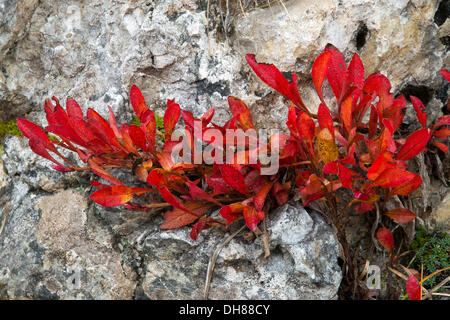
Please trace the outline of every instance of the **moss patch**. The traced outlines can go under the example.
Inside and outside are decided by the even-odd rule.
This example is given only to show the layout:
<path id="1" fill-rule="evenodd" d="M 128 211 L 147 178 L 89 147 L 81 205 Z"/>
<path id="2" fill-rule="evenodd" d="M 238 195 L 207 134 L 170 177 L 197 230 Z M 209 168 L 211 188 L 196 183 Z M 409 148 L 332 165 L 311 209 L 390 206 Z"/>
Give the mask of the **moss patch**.
<path id="1" fill-rule="evenodd" d="M 428 275 L 436 271 L 450 266 L 450 236 L 444 232 L 437 232 L 429 233 L 421 227 L 416 233 L 415 239 L 409 249 L 417 249 L 417 255 L 412 265 L 413 269 L 420 270 L 422 263 L 424 270 L 424 276 Z M 424 285 L 427 287 L 431 287 L 443 280 L 450 272 L 447 270 L 425 281 Z"/>
<path id="2" fill-rule="evenodd" d="M 20 131 L 17 126 L 16 120 L 11 120 L 9 121 L 0 123 L 0 139 L 3 138 L 4 135 L 9 134 L 18 136 L 22 136 L 21 132 Z"/>
<path id="3" fill-rule="evenodd" d="M 164 121 L 163 117 L 158 117 L 160 116 L 155 115 L 156 125 L 157 128 L 160 132 L 164 133 Z M 141 125 L 139 118 L 136 116 L 135 115 L 132 121 L 132 124 L 139 126 Z"/>
<path id="4" fill-rule="evenodd" d="M 1 141 L 4 136 L 8 134 L 18 136 L 22 136 L 22 134 L 18 128 L 17 125 L 16 120 L 11 120 L 9 121 L 0 123 L 0 153 L 2 152 L 2 148 Z"/>

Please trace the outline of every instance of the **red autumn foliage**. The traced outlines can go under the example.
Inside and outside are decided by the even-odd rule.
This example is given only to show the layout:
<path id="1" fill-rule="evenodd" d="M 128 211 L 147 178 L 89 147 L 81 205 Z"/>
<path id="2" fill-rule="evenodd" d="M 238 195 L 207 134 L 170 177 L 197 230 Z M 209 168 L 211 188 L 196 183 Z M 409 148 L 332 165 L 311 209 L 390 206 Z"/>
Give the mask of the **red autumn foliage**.
<path id="1" fill-rule="evenodd" d="M 361 214 L 374 209 L 374 203 L 397 195 L 406 196 L 419 187 L 422 181 L 418 174 L 407 171 L 407 161 L 433 145 L 444 152 L 449 151 L 445 143 L 450 133 L 450 116 L 442 116 L 435 125 L 428 127 L 425 107 L 417 97 L 410 97 L 422 128 L 403 138 L 398 132 L 407 104 L 404 96 L 393 97 L 389 80 L 383 74 L 375 73 L 366 78 L 363 63 L 356 53 L 348 65 L 340 51 L 329 45 L 312 65 L 312 81 L 321 102 L 316 116 L 304 103 L 299 94 L 296 74 L 288 80 L 275 66 L 257 62 L 254 55 L 247 55 L 246 61 L 261 80 L 284 96 L 291 103 L 286 124 L 291 134 L 274 134 L 268 144 L 279 141 L 279 172 L 266 176 L 261 174 L 262 163 L 223 164 L 219 163 L 207 164 L 175 163 L 170 155 L 179 142 L 171 140 L 171 134 L 182 117 L 185 132 L 190 134 L 189 146 L 192 152 L 195 139 L 214 144 L 226 150 L 235 146 L 235 141 L 213 141 L 209 135 L 211 128 L 224 132 L 228 129 L 255 129 L 250 111 L 244 102 L 234 97 L 228 99 L 232 118 L 222 126 L 213 123 L 214 108 L 209 109 L 200 119 L 195 119 L 192 113 L 185 111 L 173 100 L 167 100 L 167 108 L 164 117 L 164 133 L 158 131 L 154 114 L 149 108 L 139 88 L 133 85 L 130 91 L 130 101 L 136 115 L 140 120 L 140 126 L 124 124 L 119 127 L 111 108 L 108 121 L 89 108 L 85 117 L 75 99 L 67 98 L 65 111 L 55 97 L 44 101 L 48 124 L 45 130 L 24 119 L 18 119 L 17 123 L 33 151 L 56 164 L 53 168 L 63 172 L 89 170 L 112 184 L 92 183 L 98 190 L 91 194 L 91 199 L 102 206 L 124 205 L 127 209 L 144 211 L 166 209 L 165 220 L 161 228 L 170 229 L 192 224 L 191 238 L 196 239 L 201 231 L 210 227 L 229 224 L 238 219 L 244 219 L 251 230 L 255 231 L 270 209 L 276 205 L 280 205 L 299 192 L 305 205 L 317 201 L 326 201 L 334 212 L 332 222 L 339 225 L 336 190 L 346 189 L 353 194 L 353 200 L 346 206 Z M 125 168 L 149 185 L 146 189 L 127 186 L 110 172 L 114 168 Z M 395 221 L 405 223 L 415 218 L 414 213 L 399 208 L 384 213 Z M 389 251 L 393 251 L 393 237 L 389 230 L 383 228 L 378 231 L 378 239 Z M 59 152 L 58 147 L 75 152 L 85 165 L 81 167 L 71 162 Z M 332 103 L 324 99 L 322 90 L 326 79 L 335 97 Z M 236 157 L 242 154 L 248 157 L 258 151 L 249 143 L 245 150 L 233 153 Z M 213 208 L 218 208 L 223 220 L 210 217 Z M 196 133 L 194 120 L 201 120 L 201 133 Z M 49 140 L 47 133 L 58 136 L 60 141 Z M 159 194 L 160 198 L 151 197 L 146 193 Z M 443 70 L 442 75 L 448 79 L 448 72 Z M 53 154 L 62 160 L 56 161 Z"/>

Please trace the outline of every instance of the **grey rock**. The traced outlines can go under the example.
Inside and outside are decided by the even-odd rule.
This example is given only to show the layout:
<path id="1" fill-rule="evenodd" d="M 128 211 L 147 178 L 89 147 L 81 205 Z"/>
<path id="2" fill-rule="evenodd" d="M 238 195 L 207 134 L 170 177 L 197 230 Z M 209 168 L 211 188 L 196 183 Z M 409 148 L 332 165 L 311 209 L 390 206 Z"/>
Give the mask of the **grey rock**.
<path id="1" fill-rule="evenodd" d="M 17 184 L 11 193 L 15 206 L 8 205 L 3 207 L 1 218 L 6 220 L 7 224 L 0 235 L 0 284 L 6 288 L 6 295 L 11 298 L 56 299 L 129 299 L 133 297 L 136 284 L 134 271 L 122 263 L 121 255 L 112 248 L 112 239 L 107 230 L 87 221 L 89 212 L 85 194 L 69 189 L 49 196 L 38 192 L 30 192 L 26 184 Z M 91 236 L 89 232 L 94 228 L 95 232 Z"/>
<path id="2" fill-rule="evenodd" d="M 354 51 L 361 55 L 367 74 L 380 71 L 391 80 L 395 95 L 409 88 L 424 88 L 428 92 L 439 92 L 440 96 L 430 100 L 427 106 L 428 120 L 433 121 L 440 116 L 449 91 L 437 71 L 449 64 L 449 56 L 442 42 L 448 35 L 448 21 L 438 27 L 433 20 L 439 0 L 387 1 L 364 0 L 346 1 L 285 0 L 286 9 L 276 3 L 266 8 L 252 8 L 243 16 L 239 7 L 226 22 L 226 38 L 214 26 L 217 18 L 211 14 L 208 34 L 205 1 L 187 0 L 162 0 L 148 1 L 0 0 L 0 122 L 19 116 L 24 116 L 40 125 L 46 126 L 42 105 L 46 97 L 56 96 L 63 102 L 68 95 L 76 98 L 85 112 L 91 106 L 105 117 L 108 103 L 116 113 L 119 122 L 132 120 L 132 111 L 128 101 L 128 91 L 133 83 L 141 88 L 149 106 L 162 116 L 167 98 L 175 100 L 198 117 L 213 105 L 217 108 L 214 122 L 221 124 L 230 117 L 226 99 L 229 94 L 243 99 L 252 111 L 255 123 L 259 128 L 286 129 L 287 102 L 256 78 L 244 61 L 245 53 L 255 53 L 258 61 L 273 63 L 284 72 L 297 72 L 300 76 L 300 90 L 304 101 L 313 112 L 319 104 L 309 74 L 313 61 L 327 43 L 334 43 L 349 61 Z M 161 220 L 144 218 L 131 223 L 134 214 L 123 210 L 101 208 L 84 202 L 88 195 L 82 191 L 91 177 L 75 173 L 62 174 L 48 168 L 50 162 L 35 155 L 22 137 L 3 137 L 0 171 L 0 295 L 4 287 L 9 297 L 52 298 L 201 298 L 207 262 L 213 249 L 227 235 L 211 230 L 201 235 L 197 243 L 189 239 L 188 230 L 162 231 L 157 228 Z M 335 298 L 341 275 L 336 264 L 337 246 L 330 230 L 316 213 L 309 214 L 294 205 L 289 205 L 272 214 L 270 222 L 272 255 L 265 261 L 262 257 L 262 247 L 259 242 L 247 243 L 238 237 L 221 252 L 212 284 L 210 298 L 260 299 Z M 72 265 L 82 268 L 81 278 L 86 284 L 86 289 L 75 291 L 67 282 Z M 413 128 L 417 123 L 413 109 L 409 108 L 404 121 Z M 331 107 L 331 89 L 325 84 L 324 95 Z M 52 212 L 57 212 L 62 216 L 52 222 Z M 108 261 L 108 271 L 100 262 Z M 74 206 L 62 204 L 62 199 Z M 255 1 L 243 1 L 244 5 Z"/>
<path id="3" fill-rule="evenodd" d="M 290 203 L 281 207 L 271 214 L 269 223 L 271 255 L 265 260 L 262 243 L 258 240 L 248 243 L 239 236 L 235 237 L 220 253 L 214 270 L 209 297 L 213 299 L 336 299 L 339 286 L 342 276 L 337 260 L 339 253 L 338 245 L 329 227 L 317 213 L 308 214 L 300 204 Z M 148 234 L 138 247 L 144 259 L 145 272 L 141 285 L 142 297 L 153 299 L 202 299 L 207 267 L 210 256 L 217 246 L 228 236 L 214 230 L 204 233 L 196 243 L 189 238 L 189 230 L 184 229 L 165 231 L 155 229 Z"/>

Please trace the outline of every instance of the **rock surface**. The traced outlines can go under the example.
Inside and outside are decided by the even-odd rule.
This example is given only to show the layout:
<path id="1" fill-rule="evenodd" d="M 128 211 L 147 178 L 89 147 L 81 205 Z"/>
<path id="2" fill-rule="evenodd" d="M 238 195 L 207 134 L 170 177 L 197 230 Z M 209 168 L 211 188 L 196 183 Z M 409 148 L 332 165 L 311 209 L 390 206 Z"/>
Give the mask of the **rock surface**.
<path id="1" fill-rule="evenodd" d="M 337 243 L 330 229 L 318 214 L 309 214 L 298 204 L 286 204 L 271 214 L 269 223 L 271 255 L 265 260 L 262 244 L 259 240 L 249 243 L 237 236 L 220 252 L 215 267 L 210 290 L 209 298 L 214 299 L 336 299 L 338 289 L 342 276 L 337 260 L 339 252 Z M 208 261 L 215 248 L 228 237 L 212 230 L 204 235 L 197 243 L 190 239 L 188 230 L 162 231 L 155 229 L 146 236 L 138 246 L 139 250 L 142 254 L 144 267 L 143 278 L 139 288 L 141 296 L 152 299 L 202 299 Z"/>
<path id="2" fill-rule="evenodd" d="M 243 99 L 253 111 L 255 122 L 260 128 L 285 128 L 286 101 L 259 81 L 244 62 L 245 53 L 255 53 L 259 61 L 274 63 L 284 72 L 299 72 L 302 97 L 313 111 L 318 105 L 309 74 L 314 59 L 327 43 L 333 43 L 349 59 L 357 51 L 366 66 L 366 74 L 382 71 L 391 81 L 394 93 L 413 94 L 424 100 L 430 121 L 440 116 L 450 90 L 438 73 L 439 69 L 449 65 L 448 44 L 449 21 L 443 16 L 439 0 L 406 0 L 392 1 L 360 0 L 284 0 L 285 8 L 276 1 L 269 7 L 262 7 L 266 1 L 242 1 L 246 14 L 235 8 L 228 16 L 214 1 L 207 16 L 207 1 L 187 0 L 162 0 L 146 1 L 0 0 L 0 123 L 22 115 L 40 124 L 46 125 L 42 107 L 44 98 L 55 95 L 63 101 L 69 96 L 75 97 L 84 110 L 91 106 L 105 116 L 108 103 L 118 115 L 119 122 L 132 119 L 127 92 L 134 82 L 141 88 L 149 104 L 162 116 L 166 99 L 174 99 L 197 116 L 216 105 L 215 122 L 221 123 L 230 116 L 225 101 L 229 94 Z M 209 231 L 196 243 L 190 242 L 186 230 L 160 232 L 158 217 L 144 225 L 130 222 L 135 217 L 129 212 L 98 207 L 88 201 L 89 177 L 78 174 L 63 175 L 48 168 L 49 162 L 33 154 L 23 138 L 6 136 L 3 141 L 0 169 L 0 297 L 108 299 L 201 297 L 208 260 L 212 250 L 227 235 Z M 260 242 L 247 243 L 237 237 L 220 254 L 211 285 L 210 298 L 300 299 L 334 299 L 341 276 L 336 261 L 337 247 L 330 231 L 319 216 L 290 205 L 273 214 L 270 222 L 272 255 L 264 262 Z M 405 120 L 413 125 L 413 114 L 406 113 Z M 324 88 L 325 98 L 330 97 L 330 89 Z"/>

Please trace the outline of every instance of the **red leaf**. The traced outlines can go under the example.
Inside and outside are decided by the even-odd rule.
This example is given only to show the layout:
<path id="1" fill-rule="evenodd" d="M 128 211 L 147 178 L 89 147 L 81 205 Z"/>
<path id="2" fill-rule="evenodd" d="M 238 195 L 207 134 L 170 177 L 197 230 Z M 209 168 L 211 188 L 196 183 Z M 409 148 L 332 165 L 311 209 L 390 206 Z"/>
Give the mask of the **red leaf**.
<path id="1" fill-rule="evenodd" d="M 239 122 L 242 124 L 244 130 L 254 128 L 250 111 L 243 101 L 232 96 L 228 96 L 228 102 L 230 110 L 233 115 L 234 116 L 238 117 Z"/>
<path id="2" fill-rule="evenodd" d="M 438 139 L 444 139 L 450 136 L 450 128 L 442 128 L 434 133 L 433 136 Z"/>
<path id="3" fill-rule="evenodd" d="M 253 54 L 249 54 L 245 57 L 247 62 L 259 78 L 265 83 L 269 86 L 277 91 L 288 99 L 292 101 L 296 106 L 306 111 L 306 108 L 300 96 L 297 85 L 297 77 L 294 73 L 292 76 L 292 82 L 288 82 L 288 81 L 283 75 L 274 65 L 270 65 L 262 63 L 257 63 Z"/>
<path id="4" fill-rule="evenodd" d="M 29 139 L 29 145 L 33 152 L 50 161 L 51 161 L 60 167 L 65 169 L 66 170 L 70 171 L 72 170 L 68 168 L 56 160 L 51 156 L 47 150 L 44 145 L 37 140 L 33 139 Z"/>
<path id="5" fill-rule="evenodd" d="M 410 300 L 422 300 L 421 293 L 421 287 L 419 282 L 417 278 L 412 274 L 408 277 L 406 284 L 406 289 L 408 296 Z"/>
<path id="6" fill-rule="evenodd" d="M 69 118 L 78 118 L 83 119 L 83 113 L 80 107 L 77 102 L 72 98 L 70 97 L 66 99 L 66 107 L 67 113 Z"/>
<path id="7" fill-rule="evenodd" d="M 202 124 L 205 126 L 207 126 L 211 121 L 214 115 L 215 111 L 215 107 L 213 107 L 211 108 L 201 116 Z"/>
<path id="8" fill-rule="evenodd" d="M 343 56 L 334 46 L 329 45 L 325 50 L 326 52 L 330 52 L 331 54 L 330 60 L 328 65 L 327 74 L 327 78 L 330 85 L 339 103 L 345 94 L 344 89 L 344 85 L 348 77 L 348 72 L 347 65 Z"/>
<path id="9" fill-rule="evenodd" d="M 314 157 L 314 145 L 315 125 L 314 121 L 309 115 L 302 111 L 301 110 L 297 118 L 297 124 L 296 122 L 297 129 L 301 138 L 305 144 L 311 156 Z"/>
<path id="10" fill-rule="evenodd" d="M 434 141 L 434 142 L 431 143 L 436 146 L 438 148 L 445 153 L 447 153 L 449 149 L 448 146 L 442 143 Z"/>
<path id="11" fill-rule="evenodd" d="M 448 81 L 450 81 L 450 72 L 448 71 L 449 70 L 444 69 L 440 70 L 440 74 Z"/>
<path id="12" fill-rule="evenodd" d="M 131 89 L 130 90 L 130 101 L 134 110 L 135 113 L 140 120 L 142 118 L 141 117 L 148 109 L 146 105 L 145 100 L 140 90 L 136 85 L 132 85 Z"/>
<path id="13" fill-rule="evenodd" d="M 410 98 L 410 99 L 415 110 L 417 115 L 417 117 L 423 128 L 426 128 L 427 126 L 427 114 L 423 111 L 425 111 L 425 108 L 421 100 L 416 97 L 411 95 Z"/>
<path id="14" fill-rule="evenodd" d="M 379 157 L 375 159 L 375 160 L 369 168 L 367 173 L 367 177 L 371 180 L 375 180 L 382 172 L 388 168 L 391 168 L 396 166 L 391 154 L 387 152 L 383 152 Z"/>
<path id="15" fill-rule="evenodd" d="M 115 116 L 111 107 L 109 106 L 108 105 L 109 113 L 109 122 L 110 126 L 114 133 L 117 139 L 122 139 L 122 136 L 119 129 Z"/>
<path id="16" fill-rule="evenodd" d="M 328 65 L 331 57 L 331 52 L 327 51 L 323 53 L 322 53 L 314 62 L 311 73 L 314 85 L 317 93 L 323 105 L 325 105 L 325 102 L 323 98 L 322 91 L 322 86 L 328 69 Z"/>
<path id="17" fill-rule="evenodd" d="M 155 144 L 156 138 L 155 140 L 156 132 L 156 120 L 153 111 L 149 110 L 148 109 L 142 117 L 141 124 L 141 128 L 145 135 L 145 137 L 148 143 L 148 149 L 152 151 L 156 150 L 155 149 Z"/>
<path id="18" fill-rule="evenodd" d="M 129 131 L 129 125 L 127 124 L 123 124 L 120 129 L 120 133 L 122 137 L 122 142 L 126 150 L 130 153 L 139 154 L 130 136 Z"/>
<path id="19" fill-rule="evenodd" d="M 385 228 L 380 228 L 377 232 L 377 238 L 378 240 L 383 246 L 384 247 L 392 253 L 394 248 L 394 241 L 392 233 L 387 229 Z"/>
<path id="20" fill-rule="evenodd" d="M 253 198 L 254 205 L 257 210 L 262 210 L 265 202 L 266 197 L 276 180 L 275 180 L 271 182 L 267 181 L 264 181 L 262 187 L 261 185 L 259 189 Z"/>
<path id="21" fill-rule="evenodd" d="M 432 135 L 431 131 L 427 128 L 423 128 L 412 133 L 410 137 L 406 141 L 402 148 L 400 150 L 396 157 L 397 160 L 401 160 L 405 161 L 415 156 L 421 152 L 425 149 L 428 142 Z"/>
<path id="22" fill-rule="evenodd" d="M 223 205 L 216 200 L 204 190 L 191 181 L 187 181 L 186 183 L 189 189 L 189 192 L 193 200 L 206 200 L 215 204 L 222 206 Z"/>
<path id="23" fill-rule="evenodd" d="M 232 188 L 244 194 L 249 194 L 247 187 L 245 184 L 245 180 L 243 175 L 242 175 L 238 169 L 233 166 L 224 164 L 226 165 L 218 165 L 221 175 L 224 181 Z"/>
<path id="24" fill-rule="evenodd" d="M 350 96 L 342 103 L 341 108 L 341 113 L 340 115 L 345 128 L 348 132 L 350 132 L 352 128 L 352 112 L 353 96 Z"/>
<path id="25" fill-rule="evenodd" d="M 143 151 L 147 151 L 147 148 L 146 141 L 144 133 L 141 129 L 141 128 L 135 125 L 130 125 L 129 128 L 128 132 L 131 139 L 134 145 L 138 147 Z"/>
<path id="26" fill-rule="evenodd" d="M 416 215 L 412 212 L 409 210 L 405 208 L 399 208 L 391 210 L 390 210 L 384 213 L 388 216 L 395 221 L 402 223 L 407 223 L 415 219 Z"/>
<path id="27" fill-rule="evenodd" d="M 92 171 L 99 176 L 104 179 L 116 185 L 123 185 L 123 184 L 103 168 L 96 162 L 95 162 L 92 158 L 88 160 L 88 163 Z"/>
<path id="28" fill-rule="evenodd" d="M 243 213 L 246 221 L 247 226 L 251 229 L 249 230 L 255 231 L 257 226 L 260 221 L 264 219 L 264 211 L 259 211 L 257 210 L 253 207 L 249 206 L 245 206 Z"/>
<path id="29" fill-rule="evenodd" d="M 412 191 L 416 190 L 422 183 L 422 179 L 419 175 L 415 175 L 413 179 L 392 189 L 391 190 L 388 197 L 390 197 L 394 195 L 400 195 L 405 196 L 409 195 Z"/>
<path id="30" fill-rule="evenodd" d="M 200 232 L 203 230 L 210 228 L 211 226 L 208 222 L 207 218 L 204 216 L 202 216 L 193 226 L 193 227 L 190 233 L 190 236 L 192 240 L 196 241 Z"/>
<path id="31" fill-rule="evenodd" d="M 378 110 L 381 115 L 383 114 L 385 108 L 389 107 L 393 104 L 394 100 L 394 96 L 390 92 L 391 86 L 390 82 L 387 77 L 379 73 L 372 73 L 366 80 L 363 89 L 363 93 L 368 96 L 372 96 L 375 92 L 379 98 L 379 102 L 377 105 Z"/>
<path id="32" fill-rule="evenodd" d="M 348 67 L 349 74 L 348 75 L 348 80 L 350 84 L 350 87 L 355 87 L 361 89 L 362 89 L 363 86 L 365 81 L 365 72 L 363 64 L 359 55 L 355 53 Z"/>
<path id="33" fill-rule="evenodd" d="M 333 136 L 334 138 L 334 129 L 333 120 L 329 110 L 325 105 L 326 104 L 321 103 L 319 106 L 318 111 L 318 122 L 321 129 L 327 128 Z"/>
<path id="34" fill-rule="evenodd" d="M 392 168 L 388 168 L 381 173 L 373 182 L 372 187 L 379 186 L 387 188 L 394 188 L 408 182 L 412 181 L 417 175 L 413 173 L 394 167 Z"/>
<path id="35" fill-rule="evenodd" d="M 437 123 L 434 126 L 433 124 L 433 128 L 440 126 L 446 125 L 450 125 L 450 115 L 446 115 L 444 116 L 443 116 L 439 118 Z"/>
<path id="36" fill-rule="evenodd" d="M 17 126 L 18 128 L 24 136 L 31 140 L 36 140 L 36 144 L 37 142 L 47 149 L 56 153 L 57 153 L 56 147 L 55 147 L 50 139 L 47 135 L 44 130 L 35 124 L 25 119 L 19 118 L 17 120 Z"/>
<path id="37" fill-rule="evenodd" d="M 227 224 L 230 224 L 241 216 L 244 210 L 245 207 L 246 206 L 240 203 L 235 203 L 233 204 L 227 205 L 222 207 L 219 212 L 221 216 L 225 219 Z"/>
<path id="38" fill-rule="evenodd" d="M 113 146 L 119 149 L 123 149 L 121 145 L 117 139 L 116 136 L 106 120 L 99 114 L 95 111 L 93 109 L 89 108 L 87 112 L 88 125 L 90 128 L 98 138 L 106 143 L 111 146 Z"/>
<path id="39" fill-rule="evenodd" d="M 152 189 L 140 188 L 135 188 L 124 186 L 115 185 L 113 186 L 108 186 L 96 191 L 89 196 L 95 202 L 105 207 L 109 207 L 118 206 L 124 204 L 128 202 L 133 198 L 133 194 L 142 194 L 148 192 L 152 192 Z"/>
<path id="40" fill-rule="evenodd" d="M 170 192 L 168 188 L 164 187 L 158 189 L 163 199 L 175 208 L 177 208 L 191 214 L 195 214 L 187 208 L 185 206 L 183 202 L 177 197 Z"/>
<path id="41" fill-rule="evenodd" d="M 187 212 L 184 210 L 177 208 L 165 212 L 164 214 L 165 222 L 159 227 L 162 229 L 174 229 L 183 226 L 187 225 L 195 221 L 205 213 L 212 205 L 207 205 L 191 202 L 186 202 L 185 205 L 189 212 Z"/>
<path id="42" fill-rule="evenodd" d="M 165 141 L 169 141 L 172 133 L 180 117 L 181 113 L 181 109 L 179 105 L 173 100 L 167 100 L 167 108 L 164 115 L 164 121 L 165 137 Z"/>
<path id="43" fill-rule="evenodd" d="M 147 183 L 158 188 L 160 188 L 166 186 L 167 186 L 168 182 L 167 178 L 164 173 L 164 170 L 159 168 L 152 170 L 149 174 L 147 178 Z"/>

